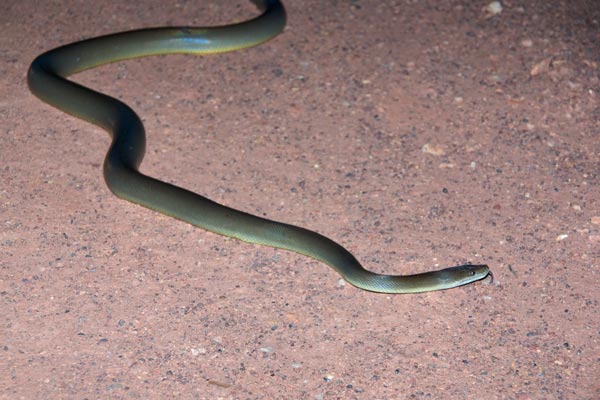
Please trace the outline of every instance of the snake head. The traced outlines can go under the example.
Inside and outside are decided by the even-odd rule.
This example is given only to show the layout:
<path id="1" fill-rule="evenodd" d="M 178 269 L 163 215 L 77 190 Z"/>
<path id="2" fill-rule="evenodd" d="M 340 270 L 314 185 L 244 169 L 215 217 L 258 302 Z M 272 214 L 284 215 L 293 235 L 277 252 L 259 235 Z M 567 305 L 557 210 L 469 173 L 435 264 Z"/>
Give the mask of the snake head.
<path id="1" fill-rule="evenodd" d="M 438 272 L 443 273 L 444 277 L 447 275 L 454 283 L 455 281 L 455 286 L 460 286 L 483 279 L 488 276 L 490 276 L 493 283 L 493 276 L 488 266 L 486 265 L 466 264 L 463 265 L 447 268 Z"/>

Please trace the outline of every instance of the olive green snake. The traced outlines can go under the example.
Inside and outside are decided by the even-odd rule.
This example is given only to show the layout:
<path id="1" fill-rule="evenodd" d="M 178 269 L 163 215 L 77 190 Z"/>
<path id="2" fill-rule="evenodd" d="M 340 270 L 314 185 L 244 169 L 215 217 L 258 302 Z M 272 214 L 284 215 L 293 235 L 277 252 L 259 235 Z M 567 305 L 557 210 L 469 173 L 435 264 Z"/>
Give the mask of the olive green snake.
<path id="1" fill-rule="evenodd" d="M 351 284 L 365 290 L 383 293 L 415 293 L 452 288 L 482 279 L 491 274 L 487 265 L 463 265 L 419 274 L 398 276 L 376 274 L 365 269 L 348 250 L 327 237 L 303 228 L 262 218 L 218 204 L 198 194 L 143 174 L 138 171 L 145 152 L 145 132 L 141 120 L 129 106 L 118 100 L 66 79 L 70 75 L 105 64 L 123 60 L 153 55 L 181 53 L 201 55 L 232 51 L 258 45 L 278 35 L 286 25 L 286 13 L 279 0 L 254 0 L 255 4 L 262 13 L 256 18 L 236 24 L 206 28 L 186 27 L 151 28 L 106 35 L 65 45 L 39 55 L 31 64 L 27 78 L 31 92 L 45 102 L 63 111 L 90 122 L 108 131 L 112 141 L 102 167 L 106 184 L 115 195 L 129 201 L 184 221 L 206 230 L 252 243 L 293 251 L 313 258 L 329 265 Z"/>

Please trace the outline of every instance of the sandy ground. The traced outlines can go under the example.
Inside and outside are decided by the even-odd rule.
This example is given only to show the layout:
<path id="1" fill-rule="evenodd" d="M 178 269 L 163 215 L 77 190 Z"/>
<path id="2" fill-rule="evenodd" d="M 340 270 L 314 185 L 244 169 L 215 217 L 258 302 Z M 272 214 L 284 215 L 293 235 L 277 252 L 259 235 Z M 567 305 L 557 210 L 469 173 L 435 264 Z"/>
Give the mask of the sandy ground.
<path id="1" fill-rule="evenodd" d="M 0 241 L 0 397 L 6 399 L 184 398 L 194 399 L 600 399 L 600 336 L 599 273 L 600 233 L 599 118 L 600 8 L 596 1 L 509 1 L 498 14 L 483 10 L 487 1 L 287 1 L 288 26 L 282 35 L 261 47 L 215 57 L 169 56 L 124 62 L 82 73 L 75 79 L 126 101 L 142 116 L 150 140 L 142 170 L 248 212 L 311 228 L 344 244 L 372 271 L 401 274 L 419 272 L 467 262 L 489 264 L 496 278 L 449 291 L 411 295 L 377 295 L 353 288 L 326 265 L 295 254 L 220 237 L 114 197 L 102 182 L 101 163 L 110 139 L 104 131 L 47 106 L 29 93 L 24 79 L 28 65 L 42 51 L 83 38 L 135 28 L 164 25 L 208 25 L 242 20 L 256 14 L 251 4 L 241 1 L 128 2 L 7 0 L 0 7 L 1 32 Z"/>

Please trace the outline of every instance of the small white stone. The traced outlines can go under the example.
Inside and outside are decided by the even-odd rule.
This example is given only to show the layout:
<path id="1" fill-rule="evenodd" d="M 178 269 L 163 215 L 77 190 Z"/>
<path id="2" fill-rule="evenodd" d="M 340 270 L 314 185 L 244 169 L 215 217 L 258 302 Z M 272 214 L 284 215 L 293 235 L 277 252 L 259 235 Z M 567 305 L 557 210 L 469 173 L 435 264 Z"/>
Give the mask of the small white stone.
<path id="1" fill-rule="evenodd" d="M 484 10 L 488 15 L 492 16 L 498 14 L 502 12 L 503 8 L 500 2 L 498 1 L 494 1 L 490 3 L 484 8 Z"/>
<path id="2" fill-rule="evenodd" d="M 431 154 L 436 156 L 440 156 L 445 154 L 445 153 L 444 149 L 440 146 L 428 143 L 426 143 L 426 144 L 422 146 L 422 152 L 424 153 Z"/>
<path id="3" fill-rule="evenodd" d="M 521 46 L 528 48 L 532 47 L 533 45 L 533 41 L 530 39 L 524 39 L 520 42 L 521 44 Z"/>
<path id="4" fill-rule="evenodd" d="M 190 349 L 193 356 L 203 355 L 206 354 L 206 349 L 202 347 L 200 347 L 196 349 L 192 348 Z"/>

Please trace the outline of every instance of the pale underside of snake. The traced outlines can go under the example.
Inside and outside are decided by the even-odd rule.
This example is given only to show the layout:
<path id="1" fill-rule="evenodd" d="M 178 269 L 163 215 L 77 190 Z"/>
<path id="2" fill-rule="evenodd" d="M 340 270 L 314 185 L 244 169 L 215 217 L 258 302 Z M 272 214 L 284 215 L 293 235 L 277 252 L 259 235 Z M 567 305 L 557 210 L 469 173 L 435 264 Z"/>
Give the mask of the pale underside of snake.
<path id="1" fill-rule="evenodd" d="M 141 120 L 131 108 L 120 101 L 71 81 L 67 77 L 76 73 L 112 62 L 153 55 L 182 53 L 202 55 L 233 51 L 258 45 L 278 35 L 286 25 L 286 15 L 282 4 L 276 0 L 255 0 L 255 4 L 262 13 L 254 19 L 231 25 L 207 28 L 181 27 L 152 28 L 107 35 L 69 44 L 43 53 L 33 61 L 28 72 L 29 89 L 40 99 L 59 109 L 103 128 L 111 135 L 112 142 L 103 165 L 105 181 L 112 192 L 119 197 L 192 224 L 203 229 L 244 241 L 293 251 L 324 262 L 338 272 L 346 281 L 361 289 L 383 293 L 413 293 L 453 288 L 482 279 L 491 274 L 487 265 L 463 265 L 419 274 L 398 276 L 377 274 L 364 269 L 352 254 L 339 244 L 320 234 L 303 228 L 262 218 L 218 204 L 198 194 L 143 174 L 138 171 L 145 152 L 145 132 Z"/>

